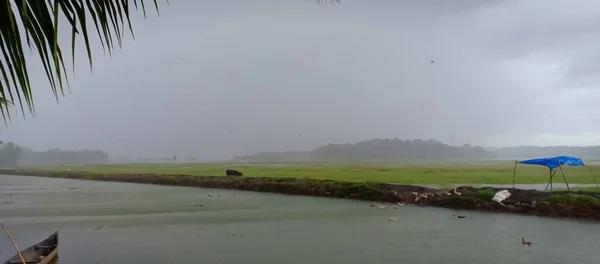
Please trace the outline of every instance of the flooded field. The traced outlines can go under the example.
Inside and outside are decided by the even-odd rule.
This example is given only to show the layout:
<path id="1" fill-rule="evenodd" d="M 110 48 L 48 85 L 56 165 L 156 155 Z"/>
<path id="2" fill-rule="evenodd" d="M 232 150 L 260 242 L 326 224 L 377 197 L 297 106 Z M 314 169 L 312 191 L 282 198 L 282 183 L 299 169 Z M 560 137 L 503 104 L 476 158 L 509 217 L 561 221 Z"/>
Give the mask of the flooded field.
<path id="1" fill-rule="evenodd" d="M 597 249 L 597 238 L 600 234 L 600 225 L 569 220 L 477 212 L 460 212 L 436 208 L 409 207 L 374 209 L 367 202 L 210 189 L 174 187 L 17 176 L 0 176 L 0 218 L 8 227 L 20 247 L 24 248 L 44 238 L 56 230 L 60 230 L 60 264 L 100 263 L 122 264 L 137 263 L 324 263 L 391 263 L 395 262 L 428 263 L 442 262 L 447 263 L 597 263 L 600 253 Z M 7 237 L 3 234 L 0 238 L 0 262 L 15 254 Z M 520 245 L 521 236 L 534 243 L 531 247 Z M 452 214 L 465 214 L 467 219 L 453 219 Z M 398 221 L 389 221 L 389 216 L 396 217 Z"/>

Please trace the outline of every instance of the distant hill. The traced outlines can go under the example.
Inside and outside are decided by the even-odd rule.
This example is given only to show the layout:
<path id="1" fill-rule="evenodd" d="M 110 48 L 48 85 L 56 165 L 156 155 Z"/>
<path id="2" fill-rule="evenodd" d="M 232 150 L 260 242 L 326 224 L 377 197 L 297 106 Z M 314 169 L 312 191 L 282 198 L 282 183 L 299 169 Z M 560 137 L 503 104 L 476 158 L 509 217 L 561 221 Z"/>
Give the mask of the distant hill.
<path id="1" fill-rule="evenodd" d="M 435 140 L 424 140 L 418 139 L 412 140 L 390 139 L 372 139 L 372 140 L 343 144 L 330 144 L 322 146 L 310 151 L 265 152 L 247 156 L 238 156 L 233 159 L 237 162 L 293 162 L 316 161 L 358 161 L 381 160 L 422 159 L 492 159 L 497 158 L 495 154 L 487 151 L 481 147 L 468 144 L 461 146 L 451 146 Z"/>
<path id="2" fill-rule="evenodd" d="M 574 156 L 586 159 L 600 159 L 600 146 L 518 146 L 514 147 L 486 147 L 485 149 L 496 154 L 498 158 L 505 159 L 524 159 L 540 157 L 550 157 L 562 155 Z"/>

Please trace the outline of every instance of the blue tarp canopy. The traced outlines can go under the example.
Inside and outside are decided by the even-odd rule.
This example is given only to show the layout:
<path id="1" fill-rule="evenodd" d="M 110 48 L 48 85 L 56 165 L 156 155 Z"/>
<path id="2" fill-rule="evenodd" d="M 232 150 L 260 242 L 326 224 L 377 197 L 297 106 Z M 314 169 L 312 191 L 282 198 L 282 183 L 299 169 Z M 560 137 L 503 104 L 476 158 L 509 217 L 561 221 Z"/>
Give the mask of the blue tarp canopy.
<path id="1" fill-rule="evenodd" d="M 552 170 L 560 166 L 578 166 L 585 167 L 584 163 L 581 158 L 574 157 L 570 156 L 556 156 L 558 157 L 546 158 L 539 158 L 520 161 L 517 163 L 532 165 L 538 165 L 547 166 L 551 170 Z"/>

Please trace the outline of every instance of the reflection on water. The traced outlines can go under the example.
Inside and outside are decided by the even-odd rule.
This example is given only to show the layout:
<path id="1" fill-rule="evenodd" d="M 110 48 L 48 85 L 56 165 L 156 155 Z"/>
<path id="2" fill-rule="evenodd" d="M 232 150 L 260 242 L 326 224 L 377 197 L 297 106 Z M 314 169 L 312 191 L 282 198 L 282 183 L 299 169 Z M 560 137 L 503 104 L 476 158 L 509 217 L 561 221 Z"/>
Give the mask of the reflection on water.
<path id="1" fill-rule="evenodd" d="M 472 212 L 460 212 L 467 215 L 467 219 L 453 219 L 451 210 L 432 208 L 407 207 L 378 209 L 370 208 L 366 202 L 209 189 L 174 187 L 15 176 L 0 176 L 0 216 L 22 249 L 43 239 L 55 230 L 60 230 L 60 264 L 103 263 L 119 264 L 142 263 L 390 263 L 396 262 L 421 263 L 555 263 L 597 263 L 600 253 L 597 249 L 597 238 L 600 234 L 600 225 L 591 223 L 513 215 Z M 0 237 L 0 262 L 14 255 L 14 250 L 5 235 Z M 522 236 L 533 243 L 533 247 L 524 247 L 519 243 Z M 397 221 L 388 221 L 389 216 L 398 217 Z"/>

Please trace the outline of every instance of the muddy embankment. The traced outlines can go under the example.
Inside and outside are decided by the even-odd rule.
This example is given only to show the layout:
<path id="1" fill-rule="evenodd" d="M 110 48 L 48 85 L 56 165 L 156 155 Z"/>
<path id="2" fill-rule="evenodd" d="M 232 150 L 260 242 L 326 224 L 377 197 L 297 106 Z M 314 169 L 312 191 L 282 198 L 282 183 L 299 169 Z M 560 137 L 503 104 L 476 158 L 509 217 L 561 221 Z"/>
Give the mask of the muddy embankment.
<path id="1" fill-rule="evenodd" d="M 351 182 L 290 178 L 242 177 L 204 176 L 148 174 L 103 174 L 78 171 L 48 171 L 25 169 L 0 169 L 0 174 L 106 181 L 211 188 L 229 189 L 297 195 L 318 196 L 395 203 L 399 203 L 469 210 L 516 213 L 541 216 L 562 217 L 600 221 L 600 193 L 594 192 L 545 192 L 534 190 L 527 190 L 508 188 L 511 196 L 500 204 L 490 201 L 495 193 L 505 189 L 488 187 L 480 188 L 462 186 L 452 190 L 445 190 L 409 185 L 366 182 Z"/>

